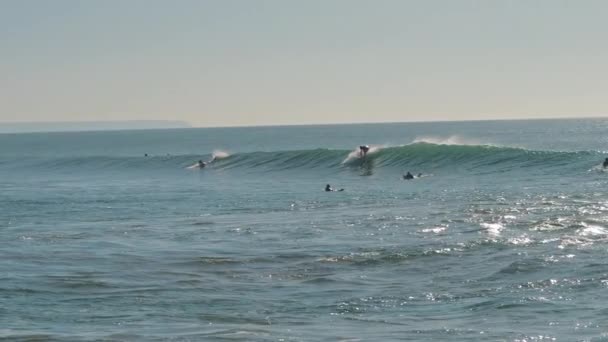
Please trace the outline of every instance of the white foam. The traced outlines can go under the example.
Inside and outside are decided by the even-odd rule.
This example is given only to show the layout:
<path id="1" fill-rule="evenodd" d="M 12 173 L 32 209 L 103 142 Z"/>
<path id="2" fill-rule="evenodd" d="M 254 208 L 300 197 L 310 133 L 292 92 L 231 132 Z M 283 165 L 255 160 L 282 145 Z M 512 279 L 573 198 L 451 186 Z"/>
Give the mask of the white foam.
<path id="1" fill-rule="evenodd" d="M 603 227 L 595 225 L 589 225 L 583 222 L 582 224 L 584 227 L 577 232 L 581 236 L 595 236 L 608 235 L 608 231 Z"/>
<path id="2" fill-rule="evenodd" d="M 432 228 L 428 228 L 422 229 L 423 234 L 424 233 L 433 233 L 438 234 L 443 232 L 448 228 L 445 226 L 439 226 L 437 227 Z"/>
<path id="3" fill-rule="evenodd" d="M 412 143 L 426 143 L 440 145 L 487 145 L 489 144 L 484 144 L 478 140 L 469 138 L 465 138 L 455 135 L 447 137 L 425 136 L 415 138 Z"/>
<path id="4" fill-rule="evenodd" d="M 589 246 L 593 244 L 593 240 L 588 238 L 584 237 L 579 238 L 570 236 L 564 236 L 560 238 L 560 243 L 558 246 L 559 249 L 563 249 L 568 246 L 575 246 L 584 247 Z"/>
<path id="5" fill-rule="evenodd" d="M 593 166 L 590 170 L 589 168 L 588 172 L 595 172 L 604 173 L 608 172 L 608 168 L 603 168 L 603 163 Z"/>
<path id="6" fill-rule="evenodd" d="M 219 150 L 214 150 L 212 154 L 212 160 L 217 160 L 227 158 L 231 155 L 227 152 Z"/>
<path id="7" fill-rule="evenodd" d="M 198 163 L 198 162 L 190 166 L 186 167 L 186 169 L 199 169 L 201 168 Z"/>
<path id="8" fill-rule="evenodd" d="M 534 241 L 527 236 L 525 234 L 518 237 L 509 238 L 507 242 L 513 245 L 528 245 L 532 243 Z"/>
<path id="9" fill-rule="evenodd" d="M 499 236 L 504 227 L 502 224 L 498 223 L 481 223 L 480 226 L 485 229 L 486 233 L 487 233 L 492 236 Z"/>

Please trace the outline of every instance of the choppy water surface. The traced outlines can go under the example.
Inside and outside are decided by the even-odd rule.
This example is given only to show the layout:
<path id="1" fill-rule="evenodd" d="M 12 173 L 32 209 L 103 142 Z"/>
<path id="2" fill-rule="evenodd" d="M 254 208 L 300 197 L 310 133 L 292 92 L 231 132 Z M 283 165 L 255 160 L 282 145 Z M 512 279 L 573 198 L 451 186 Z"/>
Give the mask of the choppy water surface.
<path id="1" fill-rule="evenodd" d="M 555 120 L 551 121 L 521 121 L 174 130 L 0 135 L 0 337 L 10 340 L 100 340 L 387 341 L 410 340 L 599 341 L 608 340 L 608 261 L 608 176 L 600 165 L 607 156 L 606 120 Z M 373 145 L 364 161 L 353 152 L 360 143 Z M 208 160 L 218 157 L 204 169 L 190 168 L 198 159 Z M 401 180 L 405 171 L 423 176 L 410 181 Z M 322 190 L 326 183 L 346 191 L 326 193 Z"/>

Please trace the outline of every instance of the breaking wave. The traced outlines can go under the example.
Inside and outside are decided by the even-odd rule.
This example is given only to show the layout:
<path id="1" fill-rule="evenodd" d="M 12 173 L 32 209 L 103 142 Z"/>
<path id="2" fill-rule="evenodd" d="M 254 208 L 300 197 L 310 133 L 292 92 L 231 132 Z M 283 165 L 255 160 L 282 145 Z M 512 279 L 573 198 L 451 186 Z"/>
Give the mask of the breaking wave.
<path id="1" fill-rule="evenodd" d="M 120 157 L 100 156 L 57 158 L 45 158 L 35 157 L 1 161 L 0 168 L 32 168 L 50 170 L 73 169 L 115 170 L 139 168 L 156 169 L 184 169 L 198 160 L 212 160 L 208 169 L 261 169 L 265 171 L 277 171 L 297 169 L 332 168 L 353 168 L 372 163 L 375 168 L 395 168 L 414 167 L 429 170 L 447 167 L 483 170 L 507 170 L 515 168 L 558 168 L 562 170 L 572 167 L 595 170 L 606 154 L 596 151 L 567 152 L 530 150 L 521 148 L 484 145 L 457 144 L 453 143 L 446 144 L 417 141 L 411 144 L 399 146 L 372 146 L 366 157 L 361 158 L 356 150 L 322 148 L 305 150 L 239 153 L 231 154 L 219 151 L 206 155 L 196 155 Z"/>

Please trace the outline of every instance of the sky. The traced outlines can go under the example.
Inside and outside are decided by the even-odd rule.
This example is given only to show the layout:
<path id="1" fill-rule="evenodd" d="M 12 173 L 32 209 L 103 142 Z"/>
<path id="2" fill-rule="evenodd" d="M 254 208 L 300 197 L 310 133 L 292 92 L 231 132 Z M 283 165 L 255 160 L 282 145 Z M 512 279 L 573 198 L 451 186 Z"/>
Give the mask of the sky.
<path id="1" fill-rule="evenodd" d="M 0 0 L 0 122 L 102 121 L 107 120 L 183 120 L 195 126 L 228 126 L 531 118 L 608 116 L 608 19 L 608 1 L 520 0 L 416 0 L 94 0 Z"/>

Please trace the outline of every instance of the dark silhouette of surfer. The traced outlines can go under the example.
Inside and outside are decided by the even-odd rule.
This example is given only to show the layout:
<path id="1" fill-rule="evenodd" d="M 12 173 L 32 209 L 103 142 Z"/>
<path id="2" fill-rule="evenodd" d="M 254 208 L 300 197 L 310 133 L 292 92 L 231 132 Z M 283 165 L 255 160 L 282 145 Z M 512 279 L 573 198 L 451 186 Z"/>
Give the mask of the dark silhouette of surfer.
<path id="1" fill-rule="evenodd" d="M 328 192 L 340 191 L 344 191 L 344 189 L 342 188 L 338 190 L 333 188 L 332 188 L 330 184 L 327 184 L 325 188 L 325 191 Z"/>
<path id="2" fill-rule="evenodd" d="M 608 159 L 607 157 L 603 163 L 603 168 L 607 168 L 608 166 Z"/>
<path id="3" fill-rule="evenodd" d="M 404 176 L 403 174 L 403 179 L 405 180 L 409 180 L 414 179 L 414 176 L 408 171 Z"/>
<path id="4" fill-rule="evenodd" d="M 200 160 L 194 165 L 197 167 L 201 169 L 206 167 L 207 166 L 208 166 L 216 160 L 216 156 L 214 154 L 210 160 L 205 162 L 206 161 Z M 192 167 L 194 167 L 193 165 Z"/>
<path id="5" fill-rule="evenodd" d="M 367 153 L 368 153 L 370 148 L 369 145 L 362 145 L 360 146 L 359 147 L 359 153 L 360 157 L 365 157 Z"/>

